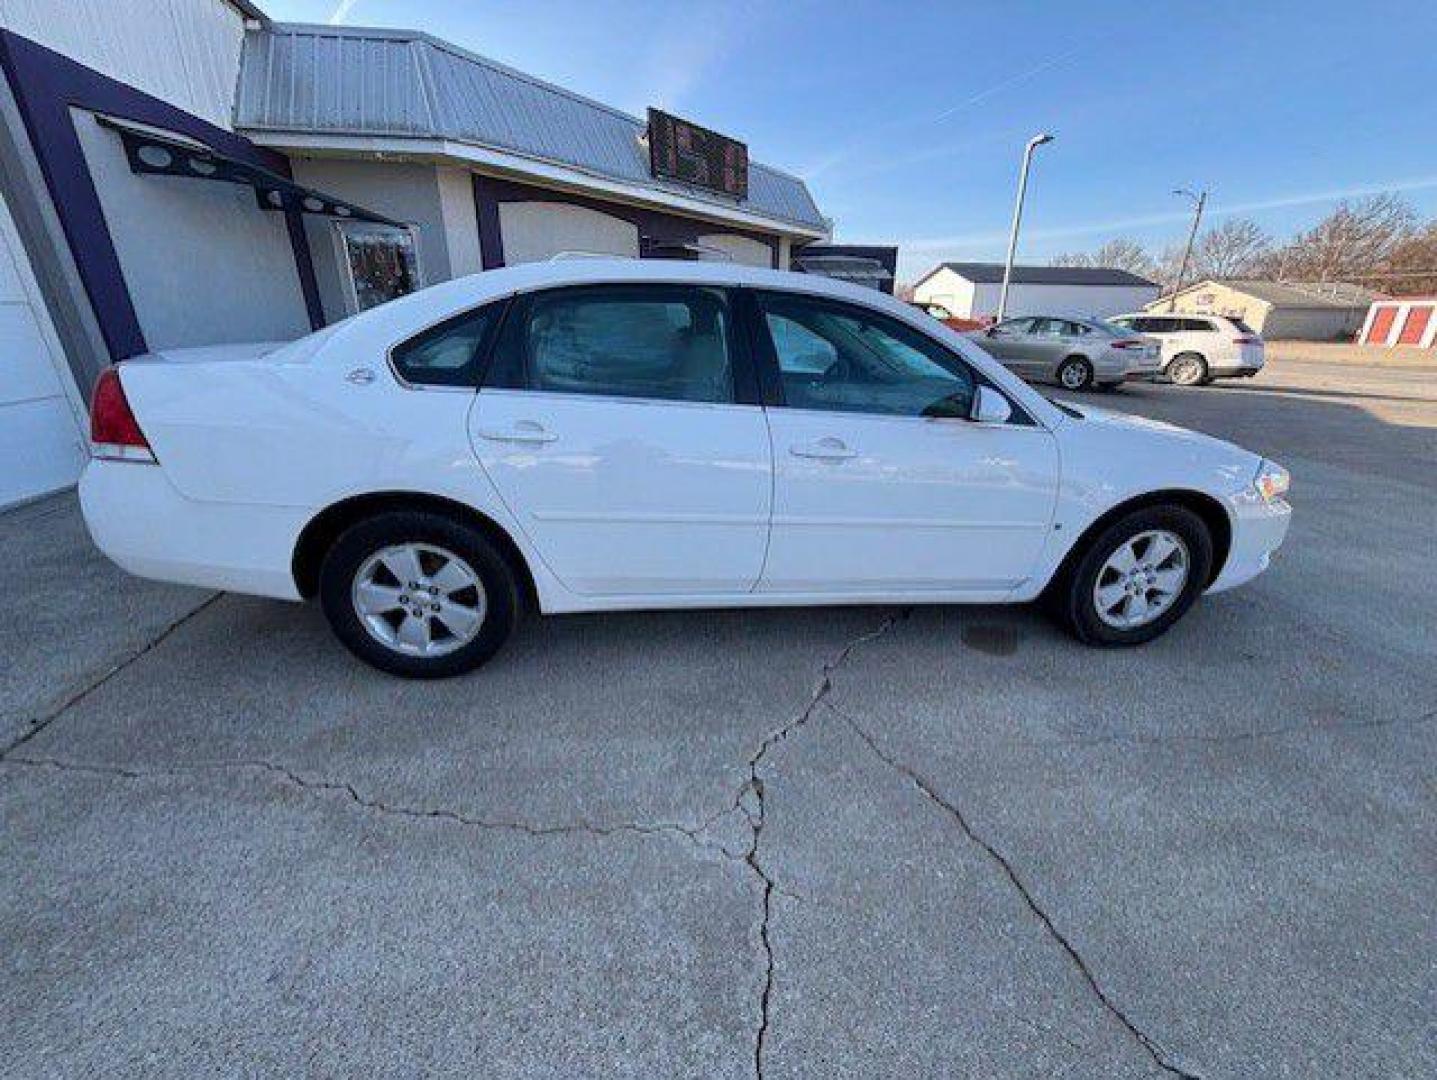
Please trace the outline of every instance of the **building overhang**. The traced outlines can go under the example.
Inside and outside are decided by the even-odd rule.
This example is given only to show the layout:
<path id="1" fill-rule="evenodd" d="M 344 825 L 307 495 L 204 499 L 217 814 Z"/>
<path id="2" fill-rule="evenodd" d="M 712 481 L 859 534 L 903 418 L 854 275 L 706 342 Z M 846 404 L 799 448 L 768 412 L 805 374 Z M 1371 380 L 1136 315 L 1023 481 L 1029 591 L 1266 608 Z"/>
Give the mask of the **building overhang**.
<path id="1" fill-rule="evenodd" d="M 740 206 L 726 206 L 705 198 L 687 196 L 680 192 L 625 182 L 559 162 L 551 162 L 448 139 L 326 134 L 244 129 L 240 132 L 255 144 L 296 156 L 328 157 L 380 161 L 418 161 L 453 165 L 526 183 L 665 211 L 709 222 L 739 226 L 746 229 L 807 242 L 828 239 L 829 233 L 811 225 L 749 211 Z"/>
<path id="2" fill-rule="evenodd" d="M 303 186 L 262 167 L 218 152 L 201 142 L 153 126 L 120 120 L 99 113 L 96 117 L 100 124 L 115 131 L 120 137 L 131 171 L 141 175 L 160 175 L 205 181 L 229 183 L 253 188 L 259 209 L 267 211 L 287 211 L 396 226 L 400 223 L 355 204 Z"/>

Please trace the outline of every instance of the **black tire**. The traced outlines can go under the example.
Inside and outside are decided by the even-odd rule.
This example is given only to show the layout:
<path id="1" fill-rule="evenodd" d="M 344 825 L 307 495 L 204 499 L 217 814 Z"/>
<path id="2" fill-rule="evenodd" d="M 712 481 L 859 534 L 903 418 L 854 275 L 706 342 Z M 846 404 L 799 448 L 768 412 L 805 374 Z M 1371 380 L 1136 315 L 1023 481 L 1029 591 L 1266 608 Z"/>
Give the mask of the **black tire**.
<path id="1" fill-rule="evenodd" d="M 1050 610 L 1067 630 L 1083 643 L 1095 646 L 1130 646 L 1145 643 L 1163 634 L 1186 613 L 1209 582 L 1213 558 L 1213 542 L 1207 525 L 1192 511 L 1177 505 L 1158 505 L 1139 508 L 1111 523 L 1086 542 L 1069 561 L 1063 573 L 1051 584 L 1046 598 Z M 1187 577 L 1172 603 L 1151 622 L 1124 629 L 1110 624 L 1099 613 L 1095 590 L 1099 575 L 1110 557 L 1129 541 L 1155 529 L 1177 535 L 1186 547 Z"/>
<path id="2" fill-rule="evenodd" d="M 443 514 L 426 511 L 391 511 L 361 521 L 343 531 L 325 556 L 320 570 L 319 599 L 335 635 L 356 656 L 382 671 L 408 678 L 441 678 L 472 671 L 490 659 L 510 636 L 519 614 L 520 600 L 514 571 L 500 552 L 477 530 Z M 386 548 L 404 544 L 419 544 L 459 556 L 482 582 L 483 615 L 475 635 L 462 645 L 436 655 L 414 655 L 385 644 L 368 629 L 353 600 L 356 577 L 371 559 Z M 428 623 L 435 634 L 448 634 L 447 627 Z"/>
<path id="3" fill-rule="evenodd" d="M 1205 358 L 1200 353 L 1186 352 L 1175 356 L 1165 369 L 1165 375 L 1168 381 L 1176 385 L 1185 386 L 1205 385 L 1211 381 L 1209 367 Z"/>
<path id="4" fill-rule="evenodd" d="M 1079 356 L 1069 356 L 1056 368 L 1055 377 L 1059 385 L 1070 391 L 1085 391 L 1092 388 L 1094 379 L 1094 370 L 1092 365 L 1086 358 Z"/>

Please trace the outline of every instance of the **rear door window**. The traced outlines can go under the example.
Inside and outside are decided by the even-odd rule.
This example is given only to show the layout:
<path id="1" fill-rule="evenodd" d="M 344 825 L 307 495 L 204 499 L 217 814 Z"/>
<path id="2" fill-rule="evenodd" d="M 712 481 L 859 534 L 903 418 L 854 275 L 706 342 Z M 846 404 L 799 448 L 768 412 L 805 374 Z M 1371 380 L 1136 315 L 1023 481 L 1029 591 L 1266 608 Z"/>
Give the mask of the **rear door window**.
<path id="1" fill-rule="evenodd" d="M 547 392 L 709 403 L 732 403 L 735 399 L 731 350 L 733 331 L 726 295 L 720 290 L 706 287 L 656 284 L 575 287 L 539 293 L 529 298 L 502 337 L 486 385 Z"/>

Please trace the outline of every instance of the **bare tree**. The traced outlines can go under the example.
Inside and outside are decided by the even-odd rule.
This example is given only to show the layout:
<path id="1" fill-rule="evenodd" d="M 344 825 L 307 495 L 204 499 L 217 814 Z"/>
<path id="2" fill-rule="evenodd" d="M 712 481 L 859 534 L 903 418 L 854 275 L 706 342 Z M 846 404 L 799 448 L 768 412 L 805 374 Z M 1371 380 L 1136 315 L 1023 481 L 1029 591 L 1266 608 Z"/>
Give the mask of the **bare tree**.
<path id="1" fill-rule="evenodd" d="M 1411 233 L 1395 244 L 1381 268 L 1374 277 L 1357 282 L 1394 295 L 1437 294 L 1437 222 L 1428 222 L 1425 226 Z"/>
<path id="2" fill-rule="evenodd" d="M 1232 218 L 1202 233 L 1194 248 L 1190 270 L 1191 280 L 1243 277 L 1255 272 L 1271 246 L 1270 239 L 1257 223 L 1248 218 Z"/>
<path id="3" fill-rule="evenodd" d="M 1140 276 L 1151 278 L 1156 275 L 1157 265 L 1150 253 L 1139 243 L 1129 238 L 1114 238 L 1103 245 L 1092 254 L 1093 265 L 1125 270 Z"/>
<path id="4" fill-rule="evenodd" d="M 1269 255 L 1263 262 L 1270 275 L 1293 281 L 1327 281 L 1370 279 L 1382 270 L 1399 246 L 1413 234 L 1418 221 L 1412 206 L 1398 195 L 1388 193 L 1339 203 L 1331 213 L 1312 228 Z"/>
<path id="5" fill-rule="evenodd" d="M 1146 277 L 1153 277 L 1158 269 L 1152 257 L 1140 243 L 1128 238 L 1114 238 L 1092 252 L 1073 252 L 1057 254 L 1050 261 L 1050 265 L 1062 267 L 1098 267 L 1122 269 Z"/>

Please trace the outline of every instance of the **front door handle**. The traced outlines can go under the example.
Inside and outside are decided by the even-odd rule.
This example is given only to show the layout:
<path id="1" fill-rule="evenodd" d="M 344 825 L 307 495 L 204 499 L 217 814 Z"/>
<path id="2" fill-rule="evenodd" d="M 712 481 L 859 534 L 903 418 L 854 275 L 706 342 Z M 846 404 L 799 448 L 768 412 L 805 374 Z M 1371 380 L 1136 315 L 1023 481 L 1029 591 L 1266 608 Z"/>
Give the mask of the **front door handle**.
<path id="1" fill-rule="evenodd" d="M 559 436 L 548 431 L 541 425 L 532 421 L 521 421 L 508 428 L 480 428 L 477 433 L 480 437 L 491 441 L 541 444 L 555 441 Z"/>
<path id="2" fill-rule="evenodd" d="M 840 439 L 833 437 L 825 437 L 814 442 L 790 446 L 790 454 L 800 457 L 828 460 L 845 460 L 857 456 L 857 451 L 848 447 Z"/>

